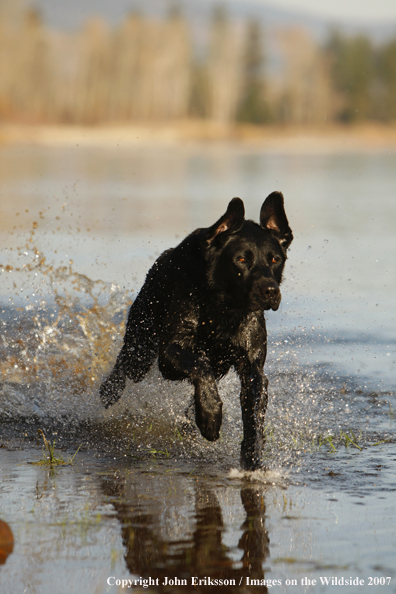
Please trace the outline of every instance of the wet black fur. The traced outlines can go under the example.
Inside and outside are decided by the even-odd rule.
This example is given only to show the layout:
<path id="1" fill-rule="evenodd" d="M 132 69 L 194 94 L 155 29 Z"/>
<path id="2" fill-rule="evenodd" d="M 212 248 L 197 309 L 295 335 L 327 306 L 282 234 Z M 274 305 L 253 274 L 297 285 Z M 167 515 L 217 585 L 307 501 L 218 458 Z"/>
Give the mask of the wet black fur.
<path id="1" fill-rule="evenodd" d="M 286 251 L 293 238 L 284 210 L 282 193 L 274 192 L 265 200 L 260 213 L 260 225 L 244 218 L 244 206 L 242 200 L 235 198 L 229 203 L 227 211 L 212 227 L 195 230 L 176 247 L 165 251 L 157 260 L 149 271 L 144 285 L 130 309 L 123 346 L 113 370 L 100 389 L 100 396 L 105 407 L 112 405 L 121 397 L 127 377 L 136 382 L 141 381 L 157 358 L 163 377 L 170 380 L 189 380 L 195 388 L 195 409 L 196 421 L 202 435 L 210 441 L 218 440 L 222 417 L 222 405 L 215 382 L 234 367 L 241 381 L 241 402 L 244 433 L 241 454 L 243 466 L 252 469 L 261 466 L 264 418 L 267 404 L 267 379 L 263 373 L 267 340 L 264 310 L 278 309 L 281 298 L 279 287 L 286 258 Z"/>

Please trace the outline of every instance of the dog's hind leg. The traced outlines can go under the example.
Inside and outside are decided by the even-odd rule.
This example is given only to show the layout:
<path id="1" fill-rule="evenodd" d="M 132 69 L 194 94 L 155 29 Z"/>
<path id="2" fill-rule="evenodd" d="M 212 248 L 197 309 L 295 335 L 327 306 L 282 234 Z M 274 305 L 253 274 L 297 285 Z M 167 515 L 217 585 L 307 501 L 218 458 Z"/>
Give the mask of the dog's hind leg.
<path id="1" fill-rule="evenodd" d="M 132 306 L 130 312 L 124 339 L 124 344 L 118 356 L 113 370 L 100 387 L 100 397 L 105 408 L 107 408 L 119 400 L 125 388 L 126 380 L 127 377 L 136 383 L 142 380 L 149 370 L 156 358 L 158 353 L 158 335 L 155 330 L 152 317 L 148 314 L 146 315 Z"/>
<path id="2" fill-rule="evenodd" d="M 118 356 L 113 370 L 100 387 L 100 397 L 105 408 L 107 408 L 119 400 L 125 388 L 126 380 L 127 377 L 136 383 L 142 380 L 149 370 L 157 355 L 156 351 L 153 344 L 146 340 L 149 344 L 139 345 L 132 345 L 126 341 Z"/>
<path id="3" fill-rule="evenodd" d="M 123 357 L 122 356 L 122 350 L 111 373 L 102 384 L 99 392 L 101 400 L 105 408 L 107 408 L 119 400 L 125 387 L 126 381 L 126 375 L 122 361 Z"/>

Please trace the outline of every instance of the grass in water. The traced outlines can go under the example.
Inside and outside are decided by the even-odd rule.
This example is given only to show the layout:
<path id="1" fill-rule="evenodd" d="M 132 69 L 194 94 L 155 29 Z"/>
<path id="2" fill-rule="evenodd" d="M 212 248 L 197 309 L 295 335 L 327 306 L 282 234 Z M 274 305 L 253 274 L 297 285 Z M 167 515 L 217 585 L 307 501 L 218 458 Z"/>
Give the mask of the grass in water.
<path id="1" fill-rule="evenodd" d="M 55 439 L 52 443 L 47 440 L 43 431 L 44 430 L 39 429 L 37 433 L 43 438 L 44 446 L 46 448 L 43 453 L 43 459 L 36 462 L 32 462 L 32 464 L 37 465 L 49 465 L 53 466 L 58 465 L 69 465 L 73 464 L 74 459 L 79 450 L 81 446 L 79 446 L 73 456 L 67 460 L 64 460 L 61 455 L 56 456 L 55 451 Z"/>
<path id="2" fill-rule="evenodd" d="M 283 437 L 275 434 L 274 430 L 269 422 L 264 428 L 266 448 L 265 457 L 271 457 L 273 453 L 273 448 L 276 447 L 281 450 L 290 450 L 295 448 L 308 453 L 318 452 L 324 446 L 330 454 L 339 451 L 340 446 L 344 446 L 347 451 L 350 445 L 361 452 L 369 447 L 378 446 L 389 442 L 389 439 L 385 439 L 372 443 L 363 438 L 361 431 L 359 435 L 351 429 L 340 430 L 339 434 L 320 434 L 312 436 L 306 431 L 296 431 L 294 435 L 289 436 L 289 440 L 284 439 Z"/>
<path id="3" fill-rule="evenodd" d="M 340 434 L 340 438 L 345 440 L 344 444 L 346 448 L 350 445 L 351 445 L 362 451 L 363 449 L 358 443 L 358 441 L 355 436 L 351 428 L 349 429 L 350 435 L 349 435 L 345 432 L 341 431 Z"/>
<path id="4" fill-rule="evenodd" d="M 161 450 L 156 450 L 155 448 L 149 447 L 148 446 L 147 450 L 150 455 L 155 458 L 157 455 L 162 456 L 169 458 L 170 454 L 167 449 L 165 451 Z"/>

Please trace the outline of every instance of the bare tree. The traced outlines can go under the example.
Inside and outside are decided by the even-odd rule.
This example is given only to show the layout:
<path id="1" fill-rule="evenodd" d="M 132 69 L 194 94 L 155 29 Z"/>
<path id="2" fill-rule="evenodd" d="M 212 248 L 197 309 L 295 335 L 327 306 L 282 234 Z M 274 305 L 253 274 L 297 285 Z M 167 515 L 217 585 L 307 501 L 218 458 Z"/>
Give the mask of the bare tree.
<path id="1" fill-rule="evenodd" d="M 299 124 L 319 124 L 333 118 L 332 93 L 328 62 L 323 52 L 321 52 L 310 34 L 301 27 L 278 31 L 278 39 L 283 60 L 283 66 L 277 86 L 276 93 L 272 100 L 277 103 L 278 117 L 281 121 Z"/>
<path id="2" fill-rule="evenodd" d="M 242 31 L 232 25 L 223 9 L 217 8 L 214 14 L 211 35 L 207 64 L 209 87 L 209 105 L 208 114 L 210 119 L 223 123 L 228 123 L 235 120 L 238 105 L 242 88 L 242 70 L 243 54 Z"/>
<path id="3" fill-rule="evenodd" d="M 34 10 L 29 10 L 26 14 L 21 26 L 8 37 L 9 41 L 17 42 L 12 53 L 9 48 L 8 56 L 9 64 L 6 70 L 13 75 L 8 78 L 8 95 L 11 112 L 15 115 L 31 121 L 44 121 L 49 120 L 54 101 L 53 72 L 53 65 L 49 40 L 39 14 Z"/>

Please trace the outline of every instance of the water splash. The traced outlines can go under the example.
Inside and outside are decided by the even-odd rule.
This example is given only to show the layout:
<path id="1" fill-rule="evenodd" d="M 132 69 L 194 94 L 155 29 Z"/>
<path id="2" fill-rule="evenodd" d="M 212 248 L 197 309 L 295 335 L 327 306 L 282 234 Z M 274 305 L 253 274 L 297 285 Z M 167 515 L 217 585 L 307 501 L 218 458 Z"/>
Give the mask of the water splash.
<path id="1" fill-rule="evenodd" d="M 207 460 L 232 467 L 238 461 L 242 430 L 238 380 L 235 373 L 231 373 L 219 383 L 219 390 L 224 403 L 224 416 L 220 439 L 216 444 L 204 441 L 195 425 L 192 401 L 192 387 L 186 382 L 166 382 L 155 365 L 142 383 L 129 382 L 121 401 L 107 411 L 103 410 L 98 395 L 100 382 L 110 369 L 121 346 L 130 294 L 115 284 L 91 279 L 75 270 L 72 261 L 65 265 L 55 266 L 35 244 L 37 224 L 33 223 L 32 231 L 25 245 L 13 252 L 14 262 L 1 266 L 2 275 L 9 276 L 15 294 L 1 310 L 0 419 L 11 427 L 10 431 L 34 438 L 38 427 L 47 426 L 61 443 L 82 442 L 99 450 L 103 448 L 132 459 L 146 457 L 150 458 L 185 457 L 198 461 Z M 390 437 L 386 413 L 395 394 L 369 394 L 346 378 L 334 377 L 323 367 L 301 364 L 284 336 L 275 340 L 270 337 L 271 347 L 266 367 L 270 382 L 270 397 L 267 415 L 265 465 L 274 472 L 301 465 L 301 461 L 318 452 L 330 454 L 341 447 L 361 447 Z"/>
<path id="2" fill-rule="evenodd" d="M 1 266 L 2 274 L 14 275 L 13 286 L 19 290 L 12 303 L 1 310 L 2 337 L 0 370 L 2 381 L 2 389 L 0 399 L 0 415 L 9 417 L 34 415 L 56 417 L 71 413 L 78 416 L 87 404 L 87 399 L 106 370 L 119 347 L 128 306 L 131 302 L 129 295 L 116 285 L 92 280 L 74 270 L 72 261 L 66 266 L 54 266 L 35 245 L 34 238 L 37 225 L 33 222 L 33 229 L 25 246 L 18 249 L 18 264 Z M 26 306 L 21 301 L 21 293 L 25 293 Z"/>

